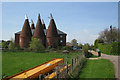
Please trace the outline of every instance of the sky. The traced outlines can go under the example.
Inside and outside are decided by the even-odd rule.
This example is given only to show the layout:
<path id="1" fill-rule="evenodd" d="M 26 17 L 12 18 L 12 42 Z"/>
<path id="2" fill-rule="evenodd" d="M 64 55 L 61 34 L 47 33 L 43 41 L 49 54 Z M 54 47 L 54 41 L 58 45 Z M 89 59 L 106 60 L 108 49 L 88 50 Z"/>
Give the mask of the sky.
<path id="1" fill-rule="evenodd" d="M 51 12 L 52 14 L 56 24 L 57 28 L 66 33 L 67 33 L 67 42 L 71 42 L 72 39 L 77 39 L 78 43 L 88 43 L 93 44 L 95 39 L 97 39 L 99 35 L 100 32 L 107 28 L 111 25 L 118 27 L 118 2 L 3 2 L 2 5 L 2 39 L 5 40 L 9 40 L 12 36 L 14 39 L 14 33 L 19 31 L 23 29 L 22 28 L 25 18 L 25 14 L 27 14 L 30 23 L 32 18 L 35 25 L 36 24 L 38 16 L 39 12 L 40 14 L 42 19 L 44 19 L 47 29 L 50 21 L 50 19 L 48 18 L 50 15 Z"/>

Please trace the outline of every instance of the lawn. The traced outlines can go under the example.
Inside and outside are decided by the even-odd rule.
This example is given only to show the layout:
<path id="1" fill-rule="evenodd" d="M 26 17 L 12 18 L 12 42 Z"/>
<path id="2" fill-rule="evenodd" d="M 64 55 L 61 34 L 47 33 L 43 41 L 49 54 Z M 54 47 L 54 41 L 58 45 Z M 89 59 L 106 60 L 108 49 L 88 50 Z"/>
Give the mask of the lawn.
<path id="1" fill-rule="evenodd" d="M 103 59 L 99 59 L 101 60 L 88 60 L 85 66 L 82 70 L 81 75 L 80 73 L 79 78 L 114 78 L 114 66 L 109 60 Z"/>
<path id="2" fill-rule="evenodd" d="M 67 54 L 55 53 L 42 53 L 26 52 L 2 52 L 2 74 L 3 76 L 6 75 L 10 76 L 22 71 L 23 70 L 25 70 L 33 67 L 43 63 L 50 60 L 54 58 L 63 58 L 66 60 L 64 61 L 69 61 L 70 64 L 71 58 L 77 57 L 75 56 L 79 55 L 80 57 L 81 53 L 71 53 Z"/>

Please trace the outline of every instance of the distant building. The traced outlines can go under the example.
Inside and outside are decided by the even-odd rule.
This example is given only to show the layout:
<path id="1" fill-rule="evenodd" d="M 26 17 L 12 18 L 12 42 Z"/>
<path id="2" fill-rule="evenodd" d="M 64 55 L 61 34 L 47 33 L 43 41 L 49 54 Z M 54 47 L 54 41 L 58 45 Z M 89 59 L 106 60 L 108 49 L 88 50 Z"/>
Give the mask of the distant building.
<path id="1" fill-rule="evenodd" d="M 23 26 L 22 31 L 20 31 L 16 33 L 15 34 L 15 43 L 16 47 L 18 45 L 20 45 L 21 48 L 25 48 L 29 47 L 29 42 L 30 42 L 32 37 L 35 38 L 39 38 L 42 44 L 46 47 L 57 48 L 55 47 L 61 46 L 65 46 L 66 44 L 66 38 L 67 34 L 63 32 L 58 29 L 57 28 L 54 20 L 52 16 L 52 14 L 50 14 L 50 22 L 47 30 L 44 22 L 43 19 L 41 23 L 40 13 L 38 16 L 37 24 L 36 22 L 36 27 L 34 27 L 34 24 L 32 20 L 31 21 L 31 27 L 30 27 L 28 18 L 26 17 L 28 16 L 25 16 L 25 20 Z"/>

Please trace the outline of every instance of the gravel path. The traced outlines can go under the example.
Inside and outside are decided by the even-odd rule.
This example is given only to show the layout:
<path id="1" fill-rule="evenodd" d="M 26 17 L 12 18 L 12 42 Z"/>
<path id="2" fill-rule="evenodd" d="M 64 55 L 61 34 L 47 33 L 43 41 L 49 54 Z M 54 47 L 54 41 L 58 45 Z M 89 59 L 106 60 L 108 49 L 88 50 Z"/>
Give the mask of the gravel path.
<path id="1" fill-rule="evenodd" d="M 97 59 L 101 59 L 101 58 L 110 60 L 114 65 L 115 73 L 115 78 L 119 78 L 118 80 L 120 80 L 120 60 L 120 56 L 108 55 L 102 53 L 101 55 L 102 56 Z M 99 54 L 97 52 L 90 50 L 88 51 L 92 53 L 92 54 L 97 56 Z M 92 59 L 96 59 L 98 58 L 94 58 Z"/>

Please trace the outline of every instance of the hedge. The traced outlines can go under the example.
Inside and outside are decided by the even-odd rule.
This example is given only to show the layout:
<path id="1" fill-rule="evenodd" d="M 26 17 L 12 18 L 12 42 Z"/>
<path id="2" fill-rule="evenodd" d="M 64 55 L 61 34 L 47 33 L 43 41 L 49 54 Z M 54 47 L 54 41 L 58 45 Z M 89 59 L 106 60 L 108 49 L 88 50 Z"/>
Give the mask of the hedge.
<path id="1" fill-rule="evenodd" d="M 113 42 L 112 44 L 108 44 L 100 43 L 98 44 L 98 48 L 102 53 L 112 55 L 120 55 L 120 42 Z"/>

